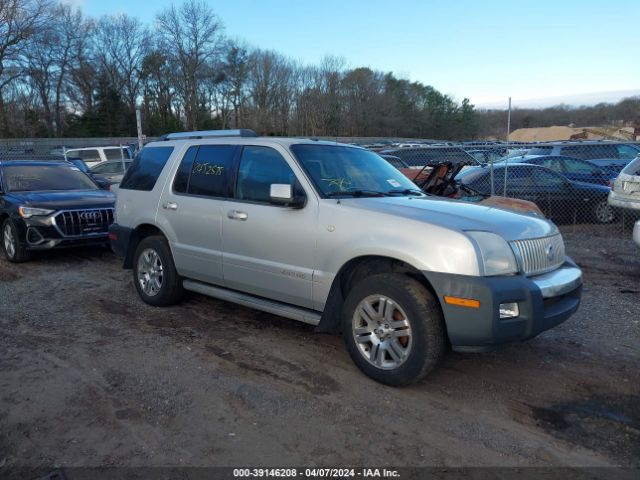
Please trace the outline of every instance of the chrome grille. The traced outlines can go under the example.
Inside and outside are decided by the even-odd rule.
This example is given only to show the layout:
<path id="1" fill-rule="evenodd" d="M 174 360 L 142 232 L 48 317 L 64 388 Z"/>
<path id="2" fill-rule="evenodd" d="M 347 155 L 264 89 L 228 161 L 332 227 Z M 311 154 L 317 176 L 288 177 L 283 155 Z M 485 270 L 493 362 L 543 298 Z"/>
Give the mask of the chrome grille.
<path id="1" fill-rule="evenodd" d="M 114 212 L 113 208 L 103 208 L 101 209 L 96 209 L 74 210 L 62 211 L 55 215 L 54 220 L 55 226 L 63 237 L 80 237 L 98 235 L 104 235 L 108 233 L 108 229 L 114 220 Z"/>
<path id="2" fill-rule="evenodd" d="M 511 244 L 517 258 L 521 270 L 524 274 L 529 276 L 536 275 L 551 271 L 557 268 L 563 264 L 565 260 L 565 254 L 564 243 L 561 234 L 551 236 L 533 239 L 512 241 Z"/>

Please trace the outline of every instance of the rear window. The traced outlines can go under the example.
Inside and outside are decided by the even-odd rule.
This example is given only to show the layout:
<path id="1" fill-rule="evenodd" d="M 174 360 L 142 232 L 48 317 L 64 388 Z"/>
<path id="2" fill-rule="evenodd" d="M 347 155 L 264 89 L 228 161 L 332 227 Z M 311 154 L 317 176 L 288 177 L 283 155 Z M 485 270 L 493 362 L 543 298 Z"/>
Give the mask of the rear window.
<path id="1" fill-rule="evenodd" d="M 530 155 L 551 155 L 553 148 L 554 147 L 535 147 L 531 149 L 525 154 Z"/>
<path id="2" fill-rule="evenodd" d="M 640 158 L 636 158 L 638 159 L 634 160 L 627 165 L 622 171 L 622 173 L 629 175 L 640 175 Z"/>
<path id="3" fill-rule="evenodd" d="M 156 182 L 174 149 L 174 147 L 149 147 L 143 148 L 134 160 L 121 182 L 120 188 L 133 190 L 150 191 L 154 188 Z"/>
<path id="4" fill-rule="evenodd" d="M 124 158 L 126 160 L 131 158 L 129 149 L 123 147 L 122 149 L 118 148 L 104 149 L 104 153 L 107 160 L 119 160 Z"/>
<path id="5" fill-rule="evenodd" d="M 16 165 L 14 166 L 6 166 L 4 170 L 5 181 L 9 192 L 23 192 L 73 190 L 97 190 L 96 184 L 77 168 L 65 165 Z"/>

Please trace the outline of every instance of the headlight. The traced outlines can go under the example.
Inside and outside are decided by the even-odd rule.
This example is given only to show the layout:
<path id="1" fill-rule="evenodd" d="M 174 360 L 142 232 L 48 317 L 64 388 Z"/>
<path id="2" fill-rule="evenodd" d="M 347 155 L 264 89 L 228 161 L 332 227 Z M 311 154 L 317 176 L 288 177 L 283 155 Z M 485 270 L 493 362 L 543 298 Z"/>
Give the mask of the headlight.
<path id="1" fill-rule="evenodd" d="M 20 215 L 24 218 L 29 218 L 33 216 L 45 216 L 51 214 L 56 210 L 45 209 L 41 208 L 23 207 L 19 207 L 18 210 Z"/>
<path id="2" fill-rule="evenodd" d="M 480 231 L 469 231 L 465 233 L 475 242 L 479 255 L 480 271 L 485 276 L 513 274 L 518 272 L 517 262 L 513 252 L 507 241 L 498 235 L 493 233 Z"/>

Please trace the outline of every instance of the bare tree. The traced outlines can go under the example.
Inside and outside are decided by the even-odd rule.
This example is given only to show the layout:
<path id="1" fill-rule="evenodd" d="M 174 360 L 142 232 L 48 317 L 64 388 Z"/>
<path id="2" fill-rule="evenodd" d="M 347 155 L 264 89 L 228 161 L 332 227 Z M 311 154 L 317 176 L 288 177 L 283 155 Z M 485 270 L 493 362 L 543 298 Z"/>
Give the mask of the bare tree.
<path id="1" fill-rule="evenodd" d="M 180 82 L 176 86 L 182 98 L 186 117 L 186 129 L 198 129 L 199 86 L 204 76 L 209 72 L 207 66 L 219 64 L 222 51 L 222 25 L 218 18 L 204 1 L 198 0 L 188 0 L 178 8 L 173 5 L 157 16 L 157 32 L 162 50 L 167 53 L 169 60 L 175 67 L 179 75 Z"/>
<path id="2" fill-rule="evenodd" d="M 50 135 L 61 136 L 63 129 L 64 88 L 67 80 L 73 55 L 77 52 L 81 31 L 78 27 L 83 21 L 82 14 L 79 9 L 73 9 L 69 4 L 60 4 L 55 7 L 50 21 L 34 34 L 29 44 L 29 54 L 26 59 L 26 69 L 30 76 L 31 82 L 39 96 L 44 110 L 45 121 Z"/>
<path id="3" fill-rule="evenodd" d="M 135 110 L 140 93 L 142 64 L 149 48 L 149 32 L 142 24 L 139 19 L 124 14 L 103 17 L 97 24 L 97 37 L 100 47 L 97 53 L 100 65 L 109 78 L 112 84 L 126 101 L 130 110 Z"/>
<path id="4" fill-rule="evenodd" d="M 70 72 L 66 86 L 67 94 L 76 111 L 83 114 L 93 111 L 94 99 L 94 91 L 98 82 L 98 62 L 95 58 L 95 35 L 96 29 L 95 22 L 90 19 L 83 19 L 75 26 L 78 33 L 77 41 L 74 46 L 74 50 L 71 57 Z"/>
<path id="5" fill-rule="evenodd" d="M 48 11 L 52 5 L 48 0 L 0 0 L 0 132 L 6 132 L 7 128 L 6 115 L 3 98 L 3 89 L 22 74 L 21 64 L 29 39 L 46 24 L 49 18 Z"/>

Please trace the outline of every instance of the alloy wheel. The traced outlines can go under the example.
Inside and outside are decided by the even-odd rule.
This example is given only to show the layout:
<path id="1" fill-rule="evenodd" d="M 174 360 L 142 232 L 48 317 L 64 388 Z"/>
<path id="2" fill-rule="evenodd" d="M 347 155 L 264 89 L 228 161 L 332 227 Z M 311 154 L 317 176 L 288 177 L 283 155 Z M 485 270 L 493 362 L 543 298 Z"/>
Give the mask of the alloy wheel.
<path id="1" fill-rule="evenodd" d="M 6 223 L 4 227 L 3 236 L 4 247 L 5 251 L 10 258 L 14 258 L 16 251 L 15 237 L 14 237 L 12 228 L 10 224 Z"/>
<path id="2" fill-rule="evenodd" d="M 143 250 L 138 260 L 137 267 L 137 278 L 141 288 L 146 295 L 151 296 L 156 296 L 162 287 L 163 275 L 163 266 L 160 257 L 156 251 L 148 247 L 147 249 Z"/>
<path id="3" fill-rule="evenodd" d="M 388 370 L 397 368 L 405 362 L 412 348 L 412 333 L 409 319 L 400 306 L 391 299 L 382 295 L 372 295 L 363 299 L 358 305 L 353 315 L 352 324 L 354 338 L 359 351 L 366 360 L 377 368 Z"/>

